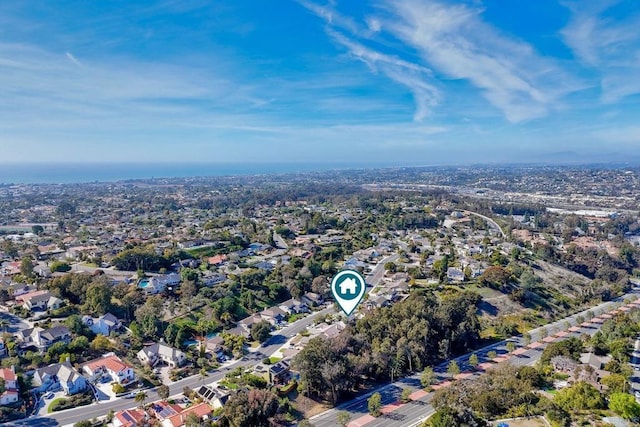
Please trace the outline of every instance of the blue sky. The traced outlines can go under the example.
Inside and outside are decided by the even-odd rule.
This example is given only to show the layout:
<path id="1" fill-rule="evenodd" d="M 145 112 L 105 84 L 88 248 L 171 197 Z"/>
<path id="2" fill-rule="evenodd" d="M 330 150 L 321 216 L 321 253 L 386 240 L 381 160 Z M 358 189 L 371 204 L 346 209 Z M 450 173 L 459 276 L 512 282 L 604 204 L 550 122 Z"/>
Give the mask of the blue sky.
<path id="1" fill-rule="evenodd" d="M 144 161 L 253 162 L 282 162 L 411 165 L 492 162 L 597 161 L 640 160 L 640 3 L 636 1 L 503 1 L 441 1 L 419 0 L 336 1 L 175 0 L 153 1 L 24 1 L 0 2 L 0 162 L 140 162 Z"/>

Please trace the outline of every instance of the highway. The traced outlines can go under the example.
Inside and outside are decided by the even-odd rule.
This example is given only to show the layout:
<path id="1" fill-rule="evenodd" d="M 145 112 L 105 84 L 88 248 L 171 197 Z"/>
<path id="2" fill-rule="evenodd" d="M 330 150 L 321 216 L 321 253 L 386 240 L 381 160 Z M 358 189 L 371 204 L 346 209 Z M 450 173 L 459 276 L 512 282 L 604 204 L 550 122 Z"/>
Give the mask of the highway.
<path id="1" fill-rule="evenodd" d="M 337 425 L 337 412 L 342 411 L 349 411 L 352 421 L 368 414 L 367 399 L 372 393 L 377 392 L 381 393 L 383 406 L 399 401 L 402 389 L 407 388 L 417 391 L 421 389 L 419 373 L 380 387 L 341 405 L 311 418 L 311 422 L 317 427 L 327 427 Z M 587 312 L 591 311 L 596 316 L 613 310 L 625 297 L 638 297 L 637 293 L 632 292 L 614 301 L 607 302 L 529 332 L 533 342 L 543 339 L 544 335 L 542 331 L 546 329 L 549 335 L 553 335 L 555 331 L 563 331 L 568 323 L 571 327 L 575 327 L 573 331 L 559 332 L 564 336 L 558 339 L 585 334 L 593 335 L 599 328 L 601 324 L 594 324 L 590 326 L 576 326 L 576 319 L 580 316 L 584 318 L 588 317 Z M 365 425 L 370 426 L 411 426 L 422 421 L 435 411 L 429 403 L 434 393 L 429 393 L 395 410 L 376 419 L 372 419 Z M 520 350 L 525 344 L 523 337 L 513 337 L 507 341 L 513 341 L 516 345 L 518 355 L 509 358 L 509 362 L 517 366 L 532 365 L 538 360 L 547 343 L 534 344 L 537 348 L 527 348 Z M 505 340 L 475 351 L 481 364 L 486 363 L 492 363 L 487 356 L 490 351 L 496 351 L 499 360 L 508 354 Z M 445 362 L 433 368 L 440 382 L 450 379 L 446 371 L 449 362 Z M 462 371 L 471 371 L 468 361 L 471 352 L 455 359 L 460 366 Z M 479 371 L 471 374 L 463 374 L 463 377 L 473 378 L 483 372 Z"/>
<path id="2" fill-rule="evenodd" d="M 194 389 L 203 385 L 222 379 L 227 372 L 238 367 L 250 366 L 261 362 L 264 358 L 272 355 L 291 338 L 295 336 L 317 320 L 316 319 L 330 313 L 335 313 L 335 306 L 331 305 L 322 310 L 297 321 L 290 325 L 273 333 L 271 338 L 261 346 L 259 350 L 248 354 L 240 360 L 224 368 L 210 372 L 208 377 L 203 379 L 199 375 L 193 376 L 180 380 L 169 385 L 171 396 L 181 394 L 185 386 Z M 54 419 L 61 425 L 73 424 L 79 421 L 104 416 L 111 410 L 115 412 L 137 406 L 131 399 L 120 398 L 115 400 L 105 401 L 87 406 L 49 414 L 45 417 Z M 385 273 L 384 264 L 388 262 L 397 260 L 399 256 L 395 254 L 380 261 L 366 278 L 367 284 L 373 287 L 381 281 Z M 148 403 L 160 399 L 155 390 L 146 390 Z M 37 420 L 40 418 L 29 418 L 29 420 Z"/>

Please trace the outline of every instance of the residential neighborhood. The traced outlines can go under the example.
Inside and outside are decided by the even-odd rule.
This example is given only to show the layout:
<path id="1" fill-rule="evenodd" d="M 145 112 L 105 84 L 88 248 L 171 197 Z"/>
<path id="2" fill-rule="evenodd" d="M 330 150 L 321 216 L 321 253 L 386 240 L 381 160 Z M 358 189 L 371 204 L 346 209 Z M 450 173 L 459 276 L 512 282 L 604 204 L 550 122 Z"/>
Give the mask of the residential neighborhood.
<path id="1" fill-rule="evenodd" d="M 0 186 L 0 197 L 42 196 L 38 203 L 0 206 L 7 223 L 0 226 L 0 320 L 3 331 L 0 346 L 5 386 L 1 399 L 3 420 L 37 417 L 82 421 L 86 412 L 111 425 L 135 426 L 153 422 L 176 427 L 195 417 L 210 423 L 239 416 L 247 398 L 278 402 L 269 418 L 280 425 L 290 425 L 374 387 L 425 366 L 471 352 L 482 343 L 501 341 L 629 293 L 638 274 L 639 253 L 632 237 L 640 234 L 638 217 L 624 208 L 624 196 L 614 212 L 604 216 L 578 209 L 557 211 L 542 205 L 507 203 L 502 197 L 487 205 L 487 193 L 449 196 L 415 189 L 408 174 L 401 193 L 363 183 L 350 198 L 329 188 L 323 202 L 315 196 L 283 199 L 268 181 L 256 184 L 250 198 L 232 180 L 201 184 L 203 188 L 215 188 L 215 199 L 203 190 L 188 190 L 183 184 L 123 183 L 89 185 L 83 202 L 53 186 Z M 609 389 L 601 386 L 613 357 L 586 346 L 577 359 L 563 353 L 550 361 L 558 377 L 567 375 L 566 386 L 587 381 L 605 395 Z M 332 276 L 344 269 L 358 270 L 366 279 L 365 297 L 349 318 L 337 311 L 329 286 Z M 341 371 L 336 390 L 314 374 Z M 340 293 L 357 293 L 356 282 L 344 280 Z M 302 175 L 282 188 L 306 188 Z M 256 205 L 250 201 L 264 190 L 271 198 Z M 247 196 L 243 209 L 225 201 Z M 418 330 L 432 331 L 421 342 Z M 108 414 L 98 414 L 100 406 L 113 410 Z M 147 202 L 132 205 L 131 196 Z"/>

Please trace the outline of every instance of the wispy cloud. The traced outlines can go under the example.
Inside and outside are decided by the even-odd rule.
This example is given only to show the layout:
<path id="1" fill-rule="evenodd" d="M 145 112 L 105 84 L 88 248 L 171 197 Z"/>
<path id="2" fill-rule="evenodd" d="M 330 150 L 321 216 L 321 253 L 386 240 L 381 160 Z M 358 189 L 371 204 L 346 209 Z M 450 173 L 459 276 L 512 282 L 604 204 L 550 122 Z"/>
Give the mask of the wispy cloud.
<path id="1" fill-rule="evenodd" d="M 571 77 L 552 61 L 543 57 L 534 50 L 531 45 L 503 34 L 482 19 L 482 10 L 464 5 L 451 5 L 435 1 L 394 0 L 389 2 L 388 7 L 393 16 L 383 27 L 388 28 L 399 38 L 415 48 L 426 62 L 449 78 L 466 80 L 479 89 L 487 100 L 501 111 L 510 122 L 519 122 L 545 116 L 551 111 L 555 103 L 565 95 L 579 87 Z"/>
<path id="2" fill-rule="evenodd" d="M 569 23 L 561 32 L 565 42 L 585 65 L 594 69 L 599 73 L 601 79 L 602 101 L 609 103 L 613 103 L 629 95 L 640 93 L 640 80 L 634 77 L 640 75 L 640 34 L 638 30 L 640 23 L 640 13 L 619 13 L 617 19 L 612 19 L 607 13 L 617 6 L 626 3 L 615 0 L 580 2 L 563 2 L 570 9 L 572 16 Z"/>
<path id="3" fill-rule="evenodd" d="M 366 46 L 361 42 L 347 36 L 337 29 L 344 30 L 361 39 L 366 39 L 381 30 L 381 23 L 376 17 L 367 17 L 367 27 L 362 27 L 353 20 L 340 14 L 328 6 L 322 6 L 306 1 L 300 1 L 301 4 L 326 21 L 327 25 L 327 33 L 333 40 L 346 49 L 352 57 L 365 63 L 373 73 L 381 72 L 395 82 L 407 87 L 414 97 L 416 107 L 413 119 L 417 121 L 421 121 L 428 117 L 432 109 L 438 102 L 440 95 L 431 72 L 427 67 L 404 60 L 394 55 L 386 54 Z"/>
<path id="4" fill-rule="evenodd" d="M 82 66 L 82 65 L 70 52 L 66 52 L 65 54 L 68 59 L 76 65 L 78 66 Z"/>
<path id="5" fill-rule="evenodd" d="M 414 116 L 414 121 L 421 121 L 429 115 L 431 109 L 437 104 L 439 96 L 439 92 L 435 85 L 427 81 L 432 79 L 432 72 L 426 67 L 403 60 L 391 55 L 387 55 L 371 49 L 346 37 L 342 34 L 331 30 L 327 31 L 335 41 L 347 48 L 350 54 L 357 59 L 365 63 L 374 72 L 380 71 L 393 80 L 407 87 L 413 95 L 416 105 L 416 110 Z"/>
<path id="6" fill-rule="evenodd" d="M 367 25 L 360 26 L 352 19 L 344 17 L 328 6 L 321 6 L 305 1 L 301 3 L 324 19 L 330 28 L 328 32 L 332 38 L 347 48 L 354 57 L 366 63 L 374 72 L 379 70 L 392 79 L 410 88 L 416 100 L 415 120 L 423 120 L 442 97 L 441 90 L 436 89 L 438 84 L 428 69 L 433 68 L 443 80 L 462 79 L 479 89 L 484 98 L 501 111 L 510 122 L 519 122 L 547 116 L 566 94 L 581 88 L 580 84 L 552 60 L 546 58 L 535 51 L 531 45 L 501 33 L 482 19 L 482 9 L 461 4 L 454 5 L 437 1 L 388 0 L 380 3 L 382 12 L 368 16 L 365 20 Z M 411 63 L 389 53 L 384 54 L 379 51 L 363 45 L 374 37 L 377 43 L 384 35 L 403 42 L 403 54 L 413 51 L 421 58 L 422 64 Z M 336 28 L 349 32 L 356 41 L 336 32 Z M 397 48 L 397 43 L 388 42 L 390 49 Z"/>

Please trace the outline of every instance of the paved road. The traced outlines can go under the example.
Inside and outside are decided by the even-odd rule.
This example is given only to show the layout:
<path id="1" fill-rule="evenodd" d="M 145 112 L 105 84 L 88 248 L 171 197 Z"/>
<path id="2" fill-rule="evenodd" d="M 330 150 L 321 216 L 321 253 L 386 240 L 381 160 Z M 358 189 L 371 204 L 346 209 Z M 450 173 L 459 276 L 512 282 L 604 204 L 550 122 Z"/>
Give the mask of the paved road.
<path id="1" fill-rule="evenodd" d="M 274 241 L 276 244 L 277 248 L 282 249 L 287 249 L 290 247 L 289 246 L 286 242 L 282 237 L 282 236 L 277 233 L 274 232 L 273 235 Z"/>
<path id="2" fill-rule="evenodd" d="M 501 234 L 502 238 L 506 239 L 506 235 L 498 224 L 492 219 L 482 214 L 470 211 L 464 211 L 465 213 L 477 216 L 483 219 L 488 222 L 490 226 L 495 229 Z"/>
<path id="3" fill-rule="evenodd" d="M 335 313 L 335 307 L 331 305 L 323 310 L 299 320 L 273 334 L 271 338 L 256 352 L 250 353 L 241 360 L 234 363 L 225 368 L 210 372 L 208 377 L 202 379 L 199 375 L 186 378 L 170 384 L 170 395 L 176 395 L 181 393 L 185 387 L 195 389 L 200 386 L 222 379 L 227 372 L 238 367 L 250 366 L 261 362 L 264 358 L 272 355 L 284 344 L 290 339 L 305 329 L 318 318 L 330 313 Z M 137 406 L 132 400 L 122 398 L 115 400 L 97 403 L 92 405 L 56 413 L 48 414 L 47 417 L 55 420 L 61 425 L 67 425 L 83 420 L 106 415 L 111 409 L 115 412 Z M 366 278 L 367 283 L 372 286 L 377 285 L 382 279 L 385 273 L 384 263 L 397 260 L 398 255 L 393 255 L 381 260 Z M 160 399 L 155 390 L 147 390 L 147 403 Z M 29 420 L 38 420 L 33 417 Z"/>
<path id="4" fill-rule="evenodd" d="M 416 374 L 402 379 L 392 384 L 387 384 L 321 414 L 312 417 L 311 422 L 318 427 L 327 427 L 337 425 L 337 412 L 342 411 L 348 411 L 354 420 L 368 413 L 367 402 L 368 397 L 376 391 L 381 393 L 383 405 L 391 404 L 399 400 L 403 387 L 418 391 L 421 387 L 419 379 L 420 375 Z M 433 394 L 428 394 L 424 398 L 414 401 L 387 415 L 378 418 L 366 426 L 412 426 L 427 418 L 434 410 L 429 403 Z M 638 290 L 633 291 L 614 301 L 604 303 L 537 329 L 530 331 L 533 342 L 543 338 L 543 328 L 551 335 L 557 331 L 564 330 L 567 323 L 572 326 L 577 324 L 576 319 L 580 316 L 586 318 L 589 311 L 596 315 L 613 310 L 616 305 L 627 297 L 638 297 Z M 494 351 L 500 356 L 507 354 L 506 341 L 513 341 L 518 348 L 525 344 L 523 337 L 513 337 L 508 340 L 502 341 L 475 351 L 481 363 L 489 361 L 488 352 Z M 511 357 L 511 363 L 517 366 L 532 365 L 537 361 L 547 343 L 538 348 L 530 350 L 516 357 Z M 446 373 L 448 362 L 433 367 L 439 380 L 449 379 Z M 579 336 L 584 333 L 591 335 L 595 333 L 599 327 L 580 328 L 577 332 L 570 332 L 568 336 Z M 471 369 L 468 363 L 471 352 L 456 359 L 463 371 Z"/>

